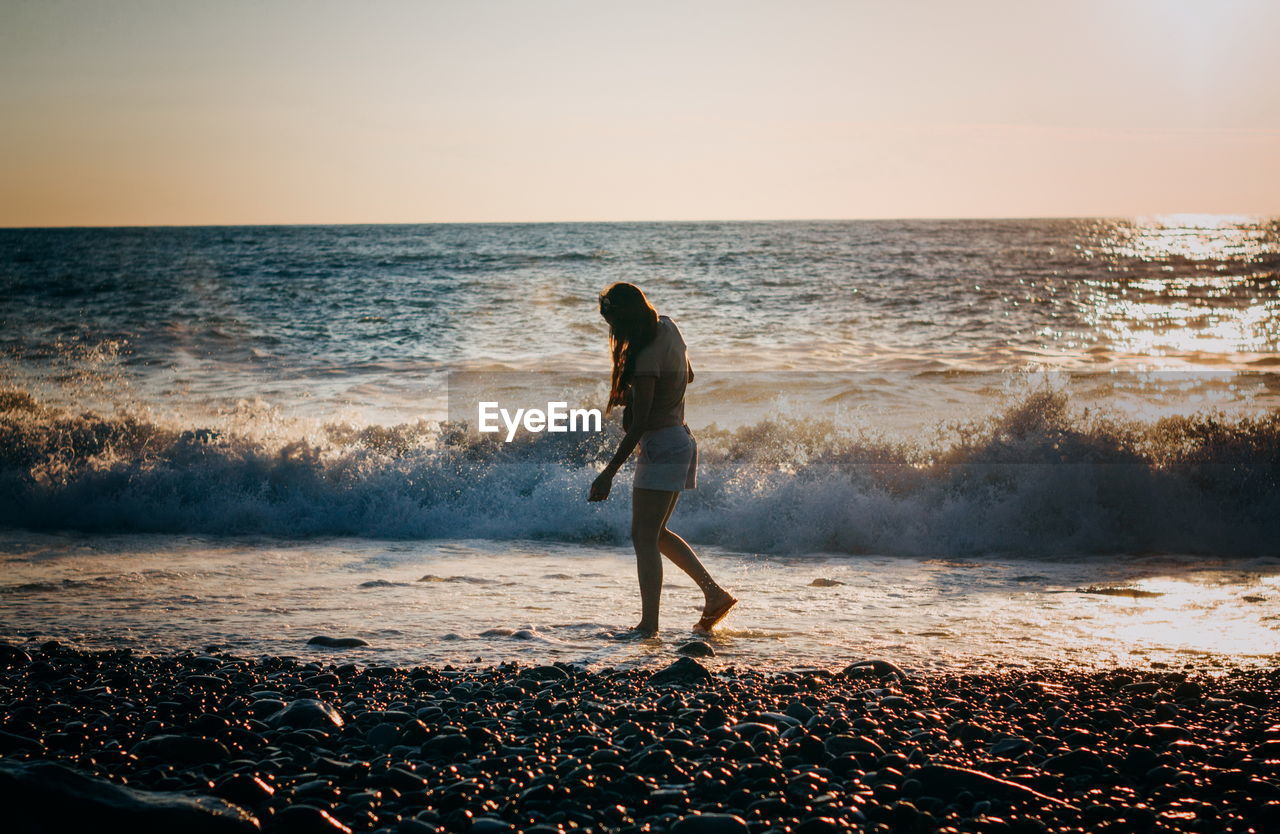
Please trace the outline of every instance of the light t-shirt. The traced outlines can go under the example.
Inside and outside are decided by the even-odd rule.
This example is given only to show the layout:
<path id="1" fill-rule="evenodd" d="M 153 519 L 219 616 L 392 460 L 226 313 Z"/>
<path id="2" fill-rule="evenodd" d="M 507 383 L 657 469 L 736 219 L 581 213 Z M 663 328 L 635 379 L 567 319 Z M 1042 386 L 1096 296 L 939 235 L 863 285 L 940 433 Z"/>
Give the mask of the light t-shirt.
<path id="1" fill-rule="evenodd" d="M 636 354 L 633 377 L 651 376 L 656 378 L 653 399 L 647 426 L 649 430 L 684 424 L 684 396 L 687 383 L 688 364 L 686 346 L 677 325 L 668 316 L 660 316 L 657 325 L 657 332 L 653 340 Z"/>

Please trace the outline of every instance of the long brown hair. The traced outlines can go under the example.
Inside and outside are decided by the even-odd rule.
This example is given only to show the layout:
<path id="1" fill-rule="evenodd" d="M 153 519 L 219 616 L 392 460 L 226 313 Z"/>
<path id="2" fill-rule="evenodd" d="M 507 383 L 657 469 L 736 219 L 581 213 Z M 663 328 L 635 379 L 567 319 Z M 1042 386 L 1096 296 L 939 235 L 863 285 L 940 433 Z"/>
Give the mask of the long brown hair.
<path id="1" fill-rule="evenodd" d="M 611 387 L 606 408 L 606 414 L 615 406 L 624 405 L 626 390 L 630 383 L 634 368 L 635 358 L 639 351 L 653 340 L 657 332 L 658 313 L 642 291 L 631 283 L 619 282 L 611 285 L 600 295 L 600 313 L 610 325 L 610 348 L 612 359 Z"/>

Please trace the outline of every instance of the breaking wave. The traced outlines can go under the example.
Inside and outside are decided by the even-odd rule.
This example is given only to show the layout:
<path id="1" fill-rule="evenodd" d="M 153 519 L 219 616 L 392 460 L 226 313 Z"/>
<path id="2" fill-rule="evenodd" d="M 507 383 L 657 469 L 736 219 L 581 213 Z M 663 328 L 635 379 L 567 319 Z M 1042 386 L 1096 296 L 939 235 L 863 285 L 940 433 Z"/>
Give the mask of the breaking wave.
<path id="1" fill-rule="evenodd" d="M 1012 554 L 1049 557 L 1076 554 L 1181 553 L 1221 556 L 1274 554 L 1280 537 L 1280 412 L 1237 418 L 1211 413 L 1141 422 L 1072 407 L 1065 394 L 1042 389 L 980 421 L 939 426 L 931 435 L 906 442 L 850 432 L 828 421 L 773 419 L 737 429 L 698 431 L 701 464 L 698 489 L 684 495 L 672 526 L 694 541 L 747 552 L 942 555 Z M 587 504 L 586 488 L 617 440 L 616 434 L 535 436 L 507 444 L 469 433 L 459 424 L 425 422 L 362 427 L 334 423 L 293 432 L 258 432 L 223 426 L 181 426 L 139 414 L 73 414 L 47 406 L 20 390 L 0 391 L 0 524 L 29 529 L 314 537 L 543 539 L 625 543 L 628 529 L 627 468 L 615 486 L 615 501 Z"/>

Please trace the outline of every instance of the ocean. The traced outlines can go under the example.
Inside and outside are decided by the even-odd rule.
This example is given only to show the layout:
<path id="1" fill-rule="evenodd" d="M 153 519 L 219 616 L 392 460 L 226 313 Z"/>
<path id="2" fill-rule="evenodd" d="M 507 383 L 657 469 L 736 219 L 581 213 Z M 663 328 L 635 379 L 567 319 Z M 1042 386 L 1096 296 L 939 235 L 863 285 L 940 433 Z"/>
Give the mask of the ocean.
<path id="1" fill-rule="evenodd" d="M 606 332 L 595 298 L 611 281 L 632 281 L 681 326 L 695 371 L 687 408 L 702 460 L 699 488 L 683 496 L 671 522 L 742 602 L 712 643 L 725 661 L 746 666 L 824 666 L 877 655 L 910 667 L 1131 663 L 1245 665 L 1274 662 L 1280 627 L 1280 218 L 1176 216 L 1140 219 L 242 227 L 0 230 L 0 638 L 167 651 L 205 647 L 406 663 L 560 659 L 601 666 L 663 662 L 697 617 L 697 589 L 668 563 L 661 641 L 616 640 L 640 610 L 629 546 L 629 466 L 606 504 L 587 504 L 585 490 L 619 434 L 614 418 L 599 435 L 522 434 L 513 444 L 462 429 L 485 382 L 514 402 L 534 390 L 571 391 L 575 405 L 602 407 L 608 372 Z M 336 651 L 305 644 L 315 634 L 362 637 L 370 646 Z"/>

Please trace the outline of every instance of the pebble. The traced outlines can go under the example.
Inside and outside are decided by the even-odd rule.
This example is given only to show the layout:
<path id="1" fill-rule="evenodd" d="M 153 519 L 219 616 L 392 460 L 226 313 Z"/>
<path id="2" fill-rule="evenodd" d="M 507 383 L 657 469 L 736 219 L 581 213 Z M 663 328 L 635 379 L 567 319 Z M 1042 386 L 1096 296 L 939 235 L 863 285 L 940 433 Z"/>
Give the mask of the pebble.
<path id="1" fill-rule="evenodd" d="M 900 679 L 904 679 L 908 676 L 900 667 L 888 661 L 875 659 L 851 663 L 843 669 L 842 674 L 846 676 L 857 676 L 869 672 L 880 678 L 893 677 Z"/>
<path id="2" fill-rule="evenodd" d="M 821 834 L 842 830 L 1032 834 L 1174 830 L 1242 832 L 1280 830 L 1280 669 L 1222 671 L 1013 669 L 987 673 L 930 672 L 910 678 L 890 660 L 858 661 L 838 675 L 826 669 L 758 670 L 710 667 L 684 656 L 664 668 L 587 670 L 580 665 L 395 668 L 265 656 L 252 660 L 212 652 L 150 658 L 121 651 L 83 652 L 52 644 L 0 648 L 0 791 L 5 831 L 30 818 L 54 830 L 205 831 L 407 834 L 501 831 L 555 834 L 577 829 L 626 834 L 648 831 Z M 167 803 L 178 824 L 153 826 L 156 803 Z M 57 768 L 63 776 L 24 772 L 24 768 Z"/>
<path id="3" fill-rule="evenodd" d="M 341 714 L 331 705 L 318 699 L 302 698 L 291 702 L 268 718 L 266 723 L 273 727 L 291 727 L 297 729 L 316 728 L 323 729 L 343 727 L 345 722 Z"/>
<path id="4" fill-rule="evenodd" d="M 705 641 L 701 640 L 692 640 L 680 645 L 675 649 L 676 653 L 689 657 L 714 657 L 716 653 L 711 645 Z"/>
<path id="5" fill-rule="evenodd" d="M 672 834 L 747 834 L 750 830 L 744 820 L 737 815 L 718 813 L 706 813 L 687 816 L 679 819 L 671 829 Z"/>
<path id="6" fill-rule="evenodd" d="M 351 834 L 352 829 L 335 818 L 326 810 L 302 804 L 287 806 L 275 814 L 271 821 L 270 830 L 282 834 Z"/>
<path id="7" fill-rule="evenodd" d="M 693 658 L 682 657 L 660 671 L 653 673 L 648 682 L 651 686 L 688 685 L 706 682 L 712 679 L 710 672 Z"/>
<path id="8" fill-rule="evenodd" d="M 260 830 L 258 821 L 245 810 L 221 799 L 141 790 L 84 774 L 56 762 L 0 760 L 0 804 L 4 809 L 4 828 L 16 832 L 91 831 L 125 831 L 140 834 L 246 834 Z"/>
<path id="9" fill-rule="evenodd" d="M 140 741 L 130 749 L 130 753 L 138 757 L 151 756 L 178 764 L 200 764 L 225 760 L 230 756 L 226 746 L 215 740 L 197 736 L 175 735 L 158 735 Z"/>
<path id="10" fill-rule="evenodd" d="M 361 647 L 370 646 L 368 642 L 360 638 L 354 637 L 335 637 L 323 635 L 318 635 L 308 640 L 306 644 L 325 647 L 338 648 Z"/>
<path id="11" fill-rule="evenodd" d="M 1023 737 L 1003 737 L 988 747 L 988 752 L 994 756 L 1000 756 L 1015 757 L 1032 749 L 1033 745 L 1031 741 Z"/>

